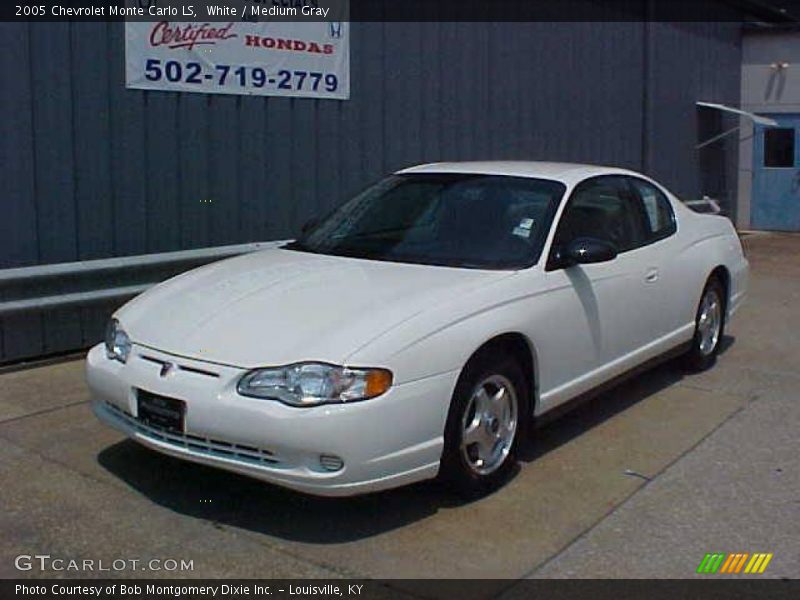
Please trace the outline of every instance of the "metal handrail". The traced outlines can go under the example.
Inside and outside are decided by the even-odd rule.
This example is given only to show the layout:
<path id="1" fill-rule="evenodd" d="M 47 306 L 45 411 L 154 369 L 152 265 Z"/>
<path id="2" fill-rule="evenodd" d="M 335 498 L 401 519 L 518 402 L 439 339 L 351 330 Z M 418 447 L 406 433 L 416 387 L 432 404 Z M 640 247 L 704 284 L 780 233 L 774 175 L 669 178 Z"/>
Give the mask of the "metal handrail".
<path id="1" fill-rule="evenodd" d="M 150 254 L 75 262 L 61 263 L 23 267 L 0 270 L 0 283 L 9 282 L 18 282 L 28 279 L 46 278 L 67 275 L 85 274 L 133 267 L 160 266 L 176 263 L 187 262 L 209 258 L 225 258 L 272 247 L 283 242 L 257 242 L 255 243 L 214 247 L 154 254 Z"/>
<path id="2" fill-rule="evenodd" d="M 0 286 L 36 284 L 36 291 L 29 296 L 23 293 L 22 298 L 0 301 L 0 317 L 15 314 L 125 299 L 134 296 L 159 283 L 161 279 L 157 278 L 132 285 L 99 286 L 88 291 L 62 292 L 43 290 L 41 284 L 53 280 L 59 287 L 63 287 L 64 280 L 86 277 L 111 272 L 133 272 L 156 268 L 178 267 L 183 264 L 195 265 L 279 246 L 286 241 L 275 241 L 223 246 L 163 253 L 24 267 L 0 270 Z"/>

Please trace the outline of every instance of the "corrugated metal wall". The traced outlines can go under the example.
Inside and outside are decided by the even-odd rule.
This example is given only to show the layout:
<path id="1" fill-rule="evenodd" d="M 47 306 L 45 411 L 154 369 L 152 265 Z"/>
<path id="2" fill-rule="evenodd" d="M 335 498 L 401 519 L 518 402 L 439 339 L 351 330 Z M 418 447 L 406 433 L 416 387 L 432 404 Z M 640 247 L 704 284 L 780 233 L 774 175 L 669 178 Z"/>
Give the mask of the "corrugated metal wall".
<path id="1" fill-rule="evenodd" d="M 389 171 L 423 161 L 504 158 L 585 161 L 645 169 L 681 194 L 696 195 L 701 191 L 694 146 L 697 141 L 696 99 L 738 104 L 740 43 L 739 24 L 587 23 L 353 23 L 351 38 L 352 98 L 344 101 L 206 95 L 126 90 L 124 86 L 124 40 L 122 23 L 0 23 L 0 112 L 2 120 L 0 171 L 2 214 L 0 221 L 0 269 L 14 267 L 284 238 L 293 234 L 306 219 L 325 210 Z M 108 307 L 5 318 L 0 329 L 0 362 L 87 346 L 99 338 Z"/>
<path id="2" fill-rule="evenodd" d="M 701 113 L 694 104 L 699 100 L 739 106 L 740 91 L 734 88 L 739 86 L 741 66 L 741 28 L 734 23 L 650 23 L 648 27 L 648 69 L 651 79 L 648 101 L 648 141 L 643 169 L 683 197 L 697 198 L 706 193 L 720 200 L 724 209 L 735 212 L 735 199 L 738 147 L 735 135 L 697 152 L 695 145 L 739 124 L 738 118 L 721 117 L 710 130 L 708 124 L 701 121 Z M 725 165 L 719 172 L 703 171 L 718 165 Z M 721 116 L 712 114 L 705 117 Z"/>

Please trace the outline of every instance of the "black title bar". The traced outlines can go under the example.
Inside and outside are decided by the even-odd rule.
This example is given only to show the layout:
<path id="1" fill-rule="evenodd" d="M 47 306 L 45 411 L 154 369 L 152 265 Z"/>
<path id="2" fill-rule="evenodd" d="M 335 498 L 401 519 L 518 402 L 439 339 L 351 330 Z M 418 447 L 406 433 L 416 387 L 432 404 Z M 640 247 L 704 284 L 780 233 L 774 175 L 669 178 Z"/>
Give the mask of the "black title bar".
<path id="1" fill-rule="evenodd" d="M 746 21 L 773 24 L 800 24 L 800 0 L 230 0 L 15 0 L 0 3 L 0 21 L 50 22 L 57 21 L 114 21 L 126 19 L 152 21 L 171 20 L 178 21 L 219 22 L 236 20 L 351 21 L 356 22 L 497 21 Z"/>
<path id="2" fill-rule="evenodd" d="M 678 599 L 729 600 L 795 599 L 800 597 L 800 580 L 784 580 L 707 576 L 690 580 L 393 580 L 203 580 L 196 579 L 122 580 L 82 579 L 0 580 L 0 597 L 5 600 L 33 598 L 53 600 L 79 600 L 99 597 L 105 600 L 160 600 L 166 598 L 177 600 L 251 600 L 315 598 L 319 600 L 379 600 L 393 598 L 456 598 L 467 600 L 490 598 L 509 600 L 540 598 L 551 600 L 674 600 Z"/>

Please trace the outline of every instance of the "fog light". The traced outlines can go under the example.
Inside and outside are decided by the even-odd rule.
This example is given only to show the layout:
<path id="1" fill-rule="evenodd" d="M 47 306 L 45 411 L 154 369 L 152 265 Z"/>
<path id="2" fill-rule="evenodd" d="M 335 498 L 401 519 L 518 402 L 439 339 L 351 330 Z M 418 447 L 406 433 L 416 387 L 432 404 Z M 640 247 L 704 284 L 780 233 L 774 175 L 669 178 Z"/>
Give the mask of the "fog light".
<path id="1" fill-rule="evenodd" d="M 332 455 L 320 455 L 319 459 L 321 467 L 325 470 L 331 472 L 338 471 L 342 469 L 344 465 L 343 461 L 340 457 Z"/>

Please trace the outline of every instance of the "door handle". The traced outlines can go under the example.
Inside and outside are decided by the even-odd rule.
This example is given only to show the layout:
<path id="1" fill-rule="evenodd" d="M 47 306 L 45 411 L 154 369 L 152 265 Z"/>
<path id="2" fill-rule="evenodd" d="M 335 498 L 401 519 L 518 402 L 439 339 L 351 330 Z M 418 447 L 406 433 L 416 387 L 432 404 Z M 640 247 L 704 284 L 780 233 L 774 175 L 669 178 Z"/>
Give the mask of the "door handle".
<path id="1" fill-rule="evenodd" d="M 645 282 L 650 283 L 654 283 L 658 280 L 659 274 L 658 269 L 654 268 L 648 270 L 645 276 Z"/>

